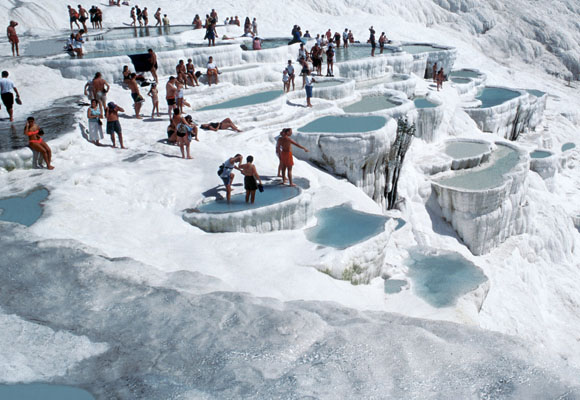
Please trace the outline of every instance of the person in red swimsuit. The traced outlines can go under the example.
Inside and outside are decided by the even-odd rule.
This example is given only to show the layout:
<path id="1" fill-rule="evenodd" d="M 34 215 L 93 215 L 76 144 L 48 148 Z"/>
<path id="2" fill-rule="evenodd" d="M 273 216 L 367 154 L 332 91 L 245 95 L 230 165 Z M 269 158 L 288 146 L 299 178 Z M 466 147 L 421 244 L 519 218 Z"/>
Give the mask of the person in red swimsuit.
<path id="1" fill-rule="evenodd" d="M 293 160 L 292 149 L 292 144 L 308 153 L 308 149 L 302 146 L 290 138 L 292 134 L 292 128 L 286 128 L 282 130 L 278 144 L 280 147 L 280 158 L 282 169 L 282 184 L 286 184 L 286 171 L 288 171 L 289 186 L 296 186 L 293 182 L 292 169 L 294 164 Z"/>
<path id="2" fill-rule="evenodd" d="M 51 157 L 52 155 L 50 147 L 42 140 L 41 136 L 43 133 L 39 127 L 36 123 L 34 117 L 28 117 L 24 130 L 24 133 L 28 136 L 29 140 L 29 147 L 33 150 L 39 152 L 42 156 L 46 164 L 47 169 L 51 170 L 55 168 L 51 164 Z"/>
<path id="3" fill-rule="evenodd" d="M 19 43 L 19 39 L 15 29 L 15 27 L 19 24 L 15 21 L 10 21 L 10 23 L 7 29 L 7 35 L 8 39 L 11 44 L 13 56 L 19 56 L 19 49 L 18 45 Z"/>

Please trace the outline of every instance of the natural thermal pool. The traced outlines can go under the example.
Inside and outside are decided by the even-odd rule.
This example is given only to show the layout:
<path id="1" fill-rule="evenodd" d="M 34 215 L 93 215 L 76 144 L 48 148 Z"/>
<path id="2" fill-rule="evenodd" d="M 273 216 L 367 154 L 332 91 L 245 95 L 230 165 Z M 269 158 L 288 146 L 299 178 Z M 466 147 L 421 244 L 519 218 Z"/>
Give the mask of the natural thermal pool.
<path id="1" fill-rule="evenodd" d="M 42 202 L 48 197 L 49 193 L 46 189 L 42 188 L 33 191 L 24 196 L 17 196 L 1 199 L 0 200 L 0 220 L 5 221 L 18 223 L 26 226 L 30 226 L 36 222 L 41 216 L 43 212 L 41 205 Z"/>
<path id="2" fill-rule="evenodd" d="M 366 46 L 350 46 L 345 49 L 342 47 L 335 50 L 335 62 L 341 62 L 345 61 L 356 60 L 368 57 L 371 57 L 371 49 L 370 45 Z M 397 51 L 390 48 L 385 48 L 382 55 L 392 54 Z M 375 56 L 381 56 L 378 46 L 375 50 Z M 326 61 L 326 56 L 324 58 Z"/>
<path id="3" fill-rule="evenodd" d="M 462 84 L 467 84 L 471 82 L 471 79 L 467 78 L 455 77 L 451 77 L 450 79 L 453 83 Z"/>
<path id="4" fill-rule="evenodd" d="M 430 101 L 425 98 L 420 97 L 414 99 L 414 103 L 416 108 L 434 108 L 438 106 L 438 104 L 436 104 Z"/>
<path id="5" fill-rule="evenodd" d="M 370 96 L 365 96 L 359 101 L 342 108 L 347 113 L 361 113 L 372 112 L 387 109 L 393 108 L 401 104 L 391 101 L 389 96 L 381 95 L 368 95 Z"/>
<path id="6" fill-rule="evenodd" d="M 518 152 L 510 147 L 504 145 L 498 144 L 496 149 L 492 154 L 491 159 L 480 167 L 462 171 L 456 172 L 454 176 L 436 181 L 440 185 L 462 189 L 473 190 L 482 190 L 496 187 L 502 185 L 504 181 L 503 176 L 514 168 L 519 163 L 519 156 Z"/>
<path id="7" fill-rule="evenodd" d="M 387 119 L 379 116 L 349 116 L 327 116 L 317 119 L 298 129 L 299 132 L 308 133 L 347 133 L 368 132 L 380 129 L 385 126 Z"/>
<path id="8" fill-rule="evenodd" d="M 447 50 L 447 49 L 427 44 L 406 44 L 401 46 L 401 49 L 406 52 L 410 54 L 417 54 L 429 52 L 443 51 Z"/>
<path id="9" fill-rule="evenodd" d="M 407 286 L 407 281 L 405 280 L 393 279 L 387 279 L 384 283 L 384 289 L 385 293 L 390 294 L 395 294 L 401 292 L 403 287 Z"/>
<path id="10" fill-rule="evenodd" d="M 94 400 L 94 397 L 88 392 L 79 388 L 70 387 L 70 386 L 57 385 L 34 383 L 28 384 L 0 385 L 0 399 L 5 400 Z"/>
<path id="11" fill-rule="evenodd" d="M 575 148 L 577 146 L 574 143 L 570 142 L 562 145 L 561 150 L 562 152 L 570 150 Z"/>
<path id="12" fill-rule="evenodd" d="M 440 252 L 435 253 L 428 249 L 414 248 L 409 251 L 409 258 L 404 262 L 409 268 L 408 275 L 412 281 L 412 290 L 420 297 L 432 306 L 439 308 L 453 306 L 460 297 L 474 290 L 487 280 L 482 270 L 459 254 Z"/>
<path id="13" fill-rule="evenodd" d="M 504 103 L 521 95 L 519 92 L 513 90 L 497 87 L 485 87 L 476 97 L 476 99 L 480 100 L 482 104 L 481 104 L 480 108 L 487 108 L 499 105 Z"/>
<path id="14" fill-rule="evenodd" d="M 542 150 L 536 150 L 530 153 L 530 157 L 534 159 L 540 159 L 549 157 L 553 155 L 551 152 Z"/>
<path id="15" fill-rule="evenodd" d="M 490 145 L 485 143 L 481 143 L 468 141 L 451 141 L 446 144 L 445 151 L 446 154 L 454 159 L 459 159 L 475 157 L 484 154 L 490 150 Z"/>
<path id="16" fill-rule="evenodd" d="M 204 111 L 222 109 L 241 107 L 250 105 L 254 105 L 266 103 L 272 101 L 284 94 L 283 90 L 272 90 L 257 93 L 250 95 L 237 98 L 220 103 L 208 106 L 198 109 L 198 111 Z"/>
<path id="17" fill-rule="evenodd" d="M 263 207 L 283 202 L 299 195 L 302 190 L 298 187 L 292 187 L 285 185 L 274 184 L 264 185 L 264 192 L 256 192 L 255 203 L 251 204 L 245 202 L 245 192 L 233 195 L 231 198 L 231 203 L 228 204 L 225 199 L 220 199 L 204 203 L 198 206 L 197 209 L 200 213 L 230 213 Z"/>
<path id="18" fill-rule="evenodd" d="M 316 213 L 317 221 L 317 225 L 305 231 L 306 237 L 312 242 L 325 246 L 333 247 L 339 249 L 343 249 L 364 241 L 383 232 L 388 218 L 382 215 L 370 214 L 354 210 L 348 205 L 341 205 L 335 207 L 323 209 Z"/>

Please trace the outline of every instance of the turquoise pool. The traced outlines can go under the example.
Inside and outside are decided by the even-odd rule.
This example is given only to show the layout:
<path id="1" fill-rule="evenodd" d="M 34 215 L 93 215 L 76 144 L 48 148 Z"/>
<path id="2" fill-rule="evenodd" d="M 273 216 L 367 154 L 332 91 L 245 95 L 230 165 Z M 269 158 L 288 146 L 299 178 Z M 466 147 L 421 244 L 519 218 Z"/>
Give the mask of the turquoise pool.
<path id="1" fill-rule="evenodd" d="M 454 141 L 447 144 L 445 148 L 445 153 L 454 159 L 459 159 L 475 157 L 484 154 L 490 150 L 490 144 L 465 141 Z"/>
<path id="2" fill-rule="evenodd" d="M 344 50 L 343 46 L 335 51 L 335 62 L 341 62 L 345 61 L 356 60 L 368 57 L 371 57 L 371 49 L 370 45 L 366 46 L 350 46 Z M 397 51 L 389 48 L 385 48 L 382 55 L 386 55 L 396 53 Z M 380 49 L 377 44 L 377 48 L 375 50 L 375 57 L 381 56 Z M 324 58 L 326 61 L 326 54 Z"/>
<path id="3" fill-rule="evenodd" d="M 409 252 L 409 258 L 404 262 L 409 268 L 408 275 L 412 281 L 413 292 L 431 305 L 438 308 L 453 306 L 460 297 L 474 290 L 488 279 L 482 270 L 459 254 L 455 253 L 433 253 L 428 249 L 415 248 Z"/>
<path id="4" fill-rule="evenodd" d="M 0 220 L 5 221 L 18 223 L 27 226 L 31 226 L 42 216 L 43 210 L 40 204 L 48 197 L 49 193 L 46 189 L 37 189 L 22 197 L 17 196 L 3 199 L 0 199 Z"/>
<path id="5" fill-rule="evenodd" d="M 530 153 L 530 157 L 534 159 L 540 159 L 549 157 L 553 155 L 551 152 L 540 150 L 536 150 Z"/>
<path id="6" fill-rule="evenodd" d="M 349 105 L 343 108 L 344 111 L 348 113 L 361 113 L 372 112 L 396 107 L 401 105 L 390 100 L 390 97 L 382 95 L 368 95 L 370 96 L 365 96 L 357 102 Z"/>
<path id="7" fill-rule="evenodd" d="M 453 83 L 462 84 L 467 84 L 471 82 L 471 79 L 467 78 L 456 77 L 452 77 L 450 78 Z"/>
<path id="8" fill-rule="evenodd" d="M 477 78 L 481 76 L 481 74 L 474 70 L 466 69 L 463 69 L 459 70 L 455 70 L 450 73 L 451 78 L 452 77 L 465 78 Z"/>
<path id="9" fill-rule="evenodd" d="M 348 205 L 342 205 L 325 209 L 316 212 L 317 221 L 317 226 L 307 229 L 305 233 L 308 240 L 321 245 L 339 249 L 343 249 L 364 241 L 383 232 L 384 232 L 385 224 L 389 218 L 381 215 L 370 214 L 354 210 Z"/>
<path id="10" fill-rule="evenodd" d="M 289 38 L 285 39 L 281 38 L 283 39 L 262 39 L 262 50 L 276 48 L 284 46 L 288 46 L 288 43 L 293 39 Z M 252 41 L 248 41 L 241 45 L 242 49 L 246 51 L 254 51 L 252 47 Z"/>
<path id="11" fill-rule="evenodd" d="M 255 203 L 251 204 L 245 202 L 245 192 L 233 195 L 231 198 L 231 203 L 228 204 L 225 199 L 221 199 L 205 203 L 196 208 L 201 213 L 229 213 L 258 208 L 275 204 L 291 199 L 299 195 L 302 190 L 297 187 L 292 187 L 285 185 L 272 184 L 270 185 L 264 185 L 264 192 L 256 192 Z M 244 180 L 239 177 L 235 177 L 239 182 Z"/>
<path id="12" fill-rule="evenodd" d="M 324 79 L 322 78 L 319 80 L 315 79 L 314 87 L 317 88 L 334 87 L 345 83 L 345 81 L 334 80 L 330 79 Z"/>
<path id="13" fill-rule="evenodd" d="M 499 105 L 518 97 L 520 93 L 516 91 L 503 88 L 495 87 L 486 87 L 475 97 L 482 102 L 480 108 L 487 108 Z"/>
<path id="14" fill-rule="evenodd" d="M 284 92 L 281 90 L 271 90 L 257 93 L 250 95 L 237 98 L 213 105 L 208 106 L 198 109 L 198 111 L 204 111 L 222 109 L 234 108 L 246 106 L 266 103 L 274 100 L 282 96 Z"/>
<path id="15" fill-rule="evenodd" d="M 471 169 L 458 172 L 452 177 L 439 180 L 438 183 L 445 186 L 461 189 L 474 190 L 482 190 L 497 187 L 504 183 L 503 176 L 514 168 L 519 163 L 519 155 L 517 151 L 505 145 L 497 145 L 497 149 L 492 154 L 492 159 L 481 167 Z"/>
<path id="16" fill-rule="evenodd" d="M 533 89 L 528 89 L 527 92 L 532 95 L 536 97 L 541 97 L 545 95 L 546 93 L 542 91 Z"/>
<path id="17" fill-rule="evenodd" d="M 172 25 L 174 26 L 156 27 L 149 26 L 147 27 L 124 27 L 114 28 L 106 32 L 90 36 L 88 40 L 107 40 L 128 39 L 144 37 L 156 37 L 165 36 L 182 33 L 193 29 L 192 25 Z"/>
<path id="18" fill-rule="evenodd" d="M 434 108 L 438 106 L 439 105 L 432 102 L 431 102 L 425 98 L 418 98 L 414 99 L 415 108 L 421 108 L 419 109 L 426 108 Z"/>
<path id="19" fill-rule="evenodd" d="M 368 132 L 380 129 L 385 126 L 387 119 L 379 116 L 327 116 L 315 120 L 297 130 L 300 132 L 305 133 L 346 133 Z"/>
<path id="20" fill-rule="evenodd" d="M 402 50 L 410 54 L 417 54 L 429 52 L 444 51 L 448 49 L 426 44 L 406 44 L 401 46 Z"/>
<path id="21" fill-rule="evenodd" d="M 11 400 L 94 400 L 94 397 L 87 391 L 77 388 L 67 386 L 33 383 L 29 384 L 0 385 L 0 399 Z"/>
<path id="22" fill-rule="evenodd" d="M 569 142 L 562 145 L 561 150 L 562 152 L 570 150 L 575 148 L 577 146 L 573 143 Z"/>
<path id="23" fill-rule="evenodd" d="M 407 285 L 407 280 L 389 279 L 384 281 L 384 289 L 385 293 L 390 294 L 395 294 L 401 292 L 403 287 Z"/>

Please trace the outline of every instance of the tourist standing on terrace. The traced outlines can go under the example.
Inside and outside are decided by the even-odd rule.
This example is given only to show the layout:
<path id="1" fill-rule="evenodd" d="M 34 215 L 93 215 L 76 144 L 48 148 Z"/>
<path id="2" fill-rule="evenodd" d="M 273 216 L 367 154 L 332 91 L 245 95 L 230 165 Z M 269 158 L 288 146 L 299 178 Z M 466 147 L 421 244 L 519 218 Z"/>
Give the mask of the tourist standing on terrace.
<path id="1" fill-rule="evenodd" d="M 167 15 L 168 14 L 164 14 L 162 21 L 163 22 L 163 26 L 165 27 L 169 27 L 170 25 L 170 21 Z"/>
<path id="2" fill-rule="evenodd" d="M 282 184 L 286 184 L 286 171 L 288 171 L 289 186 L 296 186 L 293 182 L 292 169 L 294 164 L 293 160 L 292 149 L 292 144 L 308 153 L 308 149 L 302 146 L 290 138 L 292 134 L 292 128 L 285 128 L 282 132 L 278 144 L 280 147 L 280 158 L 282 166 Z"/>
<path id="3" fill-rule="evenodd" d="M 157 69 L 158 69 L 157 57 L 155 53 L 152 49 L 148 49 L 150 67 L 150 71 L 156 83 L 158 83 Z"/>
<path id="4" fill-rule="evenodd" d="M 222 164 L 223 168 L 220 167 L 221 172 L 219 176 L 222 180 L 226 188 L 226 198 L 228 203 L 230 203 L 231 198 L 232 184 L 235 176 L 234 175 L 233 170 L 236 169 L 240 170 L 240 166 L 243 160 L 243 156 L 240 154 L 236 154 L 235 156 L 228 159 Z M 236 166 L 235 164 L 239 164 Z"/>
<path id="5" fill-rule="evenodd" d="M 100 143 L 99 141 L 103 139 L 103 135 L 102 124 L 101 118 L 104 117 L 103 108 L 101 104 L 95 99 L 93 99 L 90 106 L 87 111 L 89 139 L 90 142 L 100 147 Z"/>
<path id="6" fill-rule="evenodd" d="M 385 34 L 385 32 L 382 32 L 379 38 L 380 54 L 383 54 L 385 44 L 389 41 L 388 40 Z"/>
<path id="7" fill-rule="evenodd" d="M 196 29 L 201 29 L 202 27 L 202 22 L 200 16 L 197 14 L 196 14 L 193 20 L 192 24 L 195 30 Z"/>
<path id="8" fill-rule="evenodd" d="M 78 14 L 76 10 L 69 5 L 67 7 L 68 9 L 70 22 L 70 26 L 71 32 L 73 29 L 73 23 L 76 24 L 78 30 L 80 27 L 77 21 L 78 19 Z"/>
<path id="9" fill-rule="evenodd" d="M 248 203 L 254 204 L 256 191 L 260 187 L 262 187 L 262 183 L 261 179 L 253 162 L 254 158 L 251 155 L 246 158 L 247 163 L 240 165 L 240 170 L 244 178 L 244 186 L 246 193 L 245 202 Z M 257 180 L 260 182 L 258 187 Z M 263 191 L 263 188 L 259 189 Z"/>
<path id="10" fill-rule="evenodd" d="M 157 21 L 155 25 L 155 27 L 160 26 L 162 25 L 161 16 L 161 8 L 158 8 L 154 15 L 155 20 Z"/>
<path id="11" fill-rule="evenodd" d="M 97 72 L 92 82 L 93 99 L 97 100 L 101 104 L 103 108 L 106 108 L 107 98 L 107 92 L 109 91 L 110 87 L 107 81 L 103 79 L 101 73 Z"/>
<path id="12" fill-rule="evenodd" d="M 144 8 L 142 12 L 142 16 L 145 28 L 146 27 L 148 26 L 148 12 L 147 7 L 144 7 Z"/>
<path id="13" fill-rule="evenodd" d="M 96 7 L 95 12 L 95 21 L 97 28 L 102 30 L 103 29 L 102 26 L 103 15 L 102 10 L 98 7 Z"/>
<path id="14" fill-rule="evenodd" d="M 150 90 L 147 94 L 147 95 L 151 97 L 152 101 L 152 111 L 151 118 L 154 118 L 155 111 L 157 111 L 157 117 L 160 117 L 159 109 L 159 105 L 158 92 L 157 85 L 156 83 L 152 83 Z"/>
<path id="15" fill-rule="evenodd" d="M 176 80 L 175 76 L 170 76 L 169 80 L 166 85 L 166 100 L 168 107 L 168 111 L 170 120 L 172 119 L 173 111 L 176 107 L 176 100 L 178 88 L 175 86 Z"/>
<path id="16" fill-rule="evenodd" d="M 217 24 L 218 20 L 218 15 L 216 11 L 214 10 L 216 9 L 212 9 L 210 15 L 210 16 L 213 20 L 214 24 Z"/>
<path id="17" fill-rule="evenodd" d="M 14 121 L 13 120 L 13 108 L 14 102 L 21 104 L 20 97 L 19 93 L 12 80 L 8 79 L 9 75 L 8 71 L 3 71 L 1 76 L 0 83 L 0 92 L 2 101 L 5 106 L 10 118 L 10 122 Z M 13 90 L 16 94 L 16 100 L 14 97 Z"/>
<path id="18" fill-rule="evenodd" d="M 290 83 L 292 86 L 292 90 L 295 90 L 295 70 L 291 60 L 288 60 L 288 63 L 285 69 L 287 71 L 288 75 L 288 92 L 290 89 Z"/>
<path id="19" fill-rule="evenodd" d="M 310 70 L 306 70 L 308 71 L 304 77 L 305 81 L 305 86 L 307 103 L 307 107 L 312 107 L 311 100 L 313 89 L 312 83 L 316 82 L 314 78 L 311 75 L 311 74 Z"/>
<path id="20" fill-rule="evenodd" d="M 131 11 L 130 12 L 130 17 L 132 21 L 130 25 L 131 26 L 136 26 L 136 18 L 135 7 L 132 7 Z"/>
<path id="21" fill-rule="evenodd" d="M 139 26 L 143 26 L 142 19 L 142 10 L 136 4 L 135 8 L 136 16 L 137 16 L 137 20 L 139 24 Z"/>
<path id="22" fill-rule="evenodd" d="M 342 35 L 343 37 L 343 46 L 344 48 L 348 48 L 349 39 L 348 28 L 345 28 L 345 29 Z"/>
<path id="23" fill-rule="evenodd" d="M 371 55 L 373 58 L 375 54 L 376 44 L 375 33 L 376 33 L 372 25 L 369 29 L 370 34 L 368 42 L 369 43 L 371 44 Z"/>
<path id="24" fill-rule="evenodd" d="M 193 130 L 195 126 L 184 118 L 179 109 L 174 109 L 174 114 L 172 118 L 172 124 L 175 128 L 178 142 L 183 159 L 185 159 L 187 154 L 187 159 L 192 159 L 190 152 L 190 140 L 189 135 Z M 197 139 L 197 133 L 196 135 L 196 141 Z"/>
<path id="25" fill-rule="evenodd" d="M 83 29 L 86 31 L 84 32 L 88 32 L 87 25 L 86 27 L 86 22 L 88 15 L 87 11 L 79 4 L 78 6 L 78 10 L 79 20 L 83 26 Z"/>
<path id="26" fill-rule="evenodd" d="M 252 25 L 253 33 L 256 37 L 258 34 L 258 26 L 256 18 L 253 18 Z"/>
<path id="27" fill-rule="evenodd" d="M 107 121 L 106 132 L 111 137 L 113 148 L 116 148 L 115 133 L 117 133 L 119 140 L 120 148 L 125 149 L 123 142 L 122 129 L 119 120 L 118 116 L 118 112 L 124 112 L 125 110 L 119 106 L 112 102 L 109 102 L 105 111 Z"/>
<path id="28" fill-rule="evenodd" d="M 9 25 L 7 28 L 7 34 L 8 40 L 11 45 L 13 56 L 19 56 L 19 39 L 15 29 L 15 27 L 19 24 L 15 21 L 10 21 Z"/>
<path id="29" fill-rule="evenodd" d="M 134 104 L 135 111 L 135 115 L 137 119 L 141 119 L 140 112 L 144 100 L 140 93 L 139 89 L 139 85 L 136 80 L 136 75 L 134 72 L 130 75 L 131 79 L 128 83 L 128 86 L 131 92 L 131 96 L 133 100 Z"/>

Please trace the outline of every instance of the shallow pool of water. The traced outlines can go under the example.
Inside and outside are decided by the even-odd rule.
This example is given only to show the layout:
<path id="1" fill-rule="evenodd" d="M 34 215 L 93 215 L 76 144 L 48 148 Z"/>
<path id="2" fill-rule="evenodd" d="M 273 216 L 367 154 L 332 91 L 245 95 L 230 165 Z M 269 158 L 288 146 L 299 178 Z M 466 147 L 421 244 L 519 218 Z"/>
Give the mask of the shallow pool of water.
<path id="1" fill-rule="evenodd" d="M 289 38 L 284 38 L 280 39 L 262 39 L 262 50 L 276 48 L 284 46 L 288 46 L 288 43 L 293 39 Z M 252 41 L 247 41 L 241 45 L 242 49 L 246 51 L 254 51 L 252 47 Z"/>
<path id="2" fill-rule="evenodd" d="M 76 96 L 71 96 L 58 99 L 52 105 L 45 109 L 35 111 L 30 114 L 34 116 L 37 123 L 45 132 L 43 140 L 48 141 L 57 137 L 64 133 L 69 132 L 75 123 L 75 113 L 80 108 L 79 103 L 80 97 Z M 10 151 L 28 146 L 28 138 L 23 132 L 28 114 L 21 114 L 15 112 L 15 122 L 11 124 L 7 121 L 0 121 L 0 152 Z M 5 112 L 4 107 L 0 112 L 0 114 Z"/>
<path id="3" fill-rule="evenodd" d="M 346 49 L 342 48 L 335 50 L 335 62 L 341 62 L 345 61 L 356 60 L 368 57 L 371 57 L 371 49 L 370 45 L 368 46 L 350 46 Z M 384 48 L 383 55 L 387 55 L 392 54 L 396 52 L 396 50 Z M 375 57 L 382 56 L 380 53 L 380 49 L 377 44 L 377 48 L 375 50 Z M 325 61 L 327 56 L 324 56 Z"/>
<path id="4" fill-rule="evenodd" d="M 521 95 L 519 92 L 503 88 L 495 87 L 486 87 L 475 97 L 482 102 L 480 108 L 487 108 L 499 105 L 504 103 Z"/>
<path id="5" fill-rule="evenodd" d="M 229 213 L 258 208 L 282 202 L 296 197 L 302 191 L 297 187 L 292 187 L 285 185 L 272 184 L 270 185 L 264 185 L 264 192 L 256 192 L 255 203 L 251 204 L 245 202 L 245 192 L 231 196 L 231 202 L 228 204 L 225 199 L 221 199 L 205 203 L 196 208 L 200 213 Z M 238 175 L 236 179 L 243 182 Z"/>
<path id="6" fill-rule="evenodd" d="M 199 109 L 198 111 L 203 111 L 221 109 L 233 108 L 266 103 L 272 101 L 277 98 L 281 96 L 284 92 L 281 90 L 273 90 L 269 91 L 261 92 L 250 95 L 237 98 L 213 105 L 207 106 Z"/>
<path id="7" fill-rule="evenodd" d="M 37 189 L 22 197 L 16 196 L 3 199 L 0 199 L 0 220 L 10 222 L 18 223 L 27 226 L 31 226 L 42 216 L 43 210 L 40 204 L 48 197 L 49 193 L 46 189 Z"/>
<path id="8" fill-rule="evenodd" d="M 432 102 L 431 102 L 425 98 L 418 98 L 414 99 L 415 108 L 433 108 L 438 106 L 438 105 Z"/>
<path id="9" fill-rule="evenodd" d="M 367 132 L 381 129 L 387 122 L 386 118 L 378 116 L 326 116 L 315 120 L 297 130 L 300 132 L 307 133 L 317 132 L 315 133 L 348 133 Z"/>
<path id="10" fill-rule="evenodd" d="M 491 160 L 480 167 L 467 170 L 459 171 L 452 177 L 439 180 L 439 184 L 455 188 L 471 190 L 482 190 L 496 187 L 501 185 L 505 182 L 503 176 L 514 168 L 518 164 L 519 156 L 517 151 L 505 145 L 497 145 L 497 149 L 492 154 Z"/>
<path id="11" fill-rule="evenodd" d="M 445 150 L 446 154 L 454 159 L 459 159 L 475 157 L 488 152 L 490 148 L 489 144 L 473 142 L 465 141 L 458 141 L 456 142 L 450 142 L 446 145 Z"/>
<path id="12" fill-rule="evenodd" d="M 94 400 L 94 397 L 88 392 L 79 388 L 70 387 L 68 386 L 33 383 L 29 384 L 0 385 L 0 399 L 7 400 Z"/>
<path id="13" fill-rule="evenodd" d="M 396 107 L 400 104 L 394 102 L 390 100 L 389 96 L 379 95 L 375 95 L 373 96 L 365 96 L 357 102 L 349 105 L 343 108 L 344 111 L 348 113 L 357 113 L 372 112 Z"/>
<path id="14" fill-rule="evenodd" d="M 528 89 L 527 92 L 532 95 L 536 97 L 541 97 L 545 95 L 545 92 L 538 90 L 532 89 Z"/>
<path id="15" fill-rule="evenodd" d="M 171 25 L 173 26 L 161 27 L 132 27 L 114 28 L 106 32 L 90 36 L 88 40 L 93 40 L 97 41 L 104 40 L 109 40 L 128 39 L 144 37 L 154 37 L 167 36 L 182 33 L 193 29 L 191 25 Z"/>
<path id="16" fill-rule="evenodd" d="M 401 292 L 403 287 L 407 285 L 407 281 L 405 280 L 393 279 L 387 279 L 384 283 L 384 289 L 385 293 L 390 294 L 395 294 Z"/>
<path id="17" fill-rule="evenodd" d="M 474 290 L 488 279 L 481 270 L 474 264 L 457 253 L 433 253 L 429 250 L 417 248 L 409 252 L 409 258 L 404 262 L 409 268 L 408 276 L 412 279 L 413 292 L 431 305 L 438 308 L 453 306 L 460 297 Z"/>
<path id="18" fill-rule="evenodd" d="M 330 79 L 321 79 L 316 81 L 314 84 L 314 88 L 321 88 L 332 87 L 340 85 L 346 83 L 343 81 L 336 80 Z"/>
<path id="19" fill-rule="evenodd" d="M 477 78 L 481 76 L 481 74 L 476 71 L 467 69 L 463 69 L 459 70 L 455 70 L 450 73 L 451 78 L 452 77 L 465 78 Z"/>
<path id="20" fill-rule="evenodd" d="M 402 50 L 410 54 L 417 54 L 429 52 L 443 51 L 447 49 L 426 44 L 407 44 L 401 46 Z"/>
<path id="21" fill-rule="evenodd" d="M 348 205 L 341 205 L 335 207 L 323 209 L 316 213 L 317 221 L 317 225 L 305 231 L 307 239 L 314 243 L 339 249 L 343 249 L 364 241 L 383 232 L 388 218 L 382 215 L 370 214 L 354 210 Z"/>
<path id="22" fill-rule="evenodd" d="M 146 54 L 151 46 L 144 46 L 131 49 L 119 49 L 103 50 L 103 49 L 87 51 L 83 57 L 84 59 L 103 58 L 121 56 L 125 56 L 142 54 Z M 207 44 L 195 43 L 186 43 L 188 44 L 175 45 L 169 44 L 165 46 L 157 46 L 152 49 L 157 53 L 176 50 L 185 50 L 195 48 L 203 48 L 207 47 Z M 231 45 L 231 43 L 216 43 L 216 46 Z M 74 59 L 75 57 L 70 57 Z"/>
<path id="23" fill-rule="evenodd" d="M 561 150 L 562 152 L 567 151 L 575 148 L 576 147 L 575 143 L 573 143 L 569 142 L 562 145 Z"/>
<path id="24" fill-rule="evenodd" d="M 467 84 L 471 82 L 471 79 L 467 78 L 457 77 L 451 77 L 451 81 L 454 83 L 461 84 Z"/>
<path id="25" fill-rule="evenodd" d="M 538 159 L 546 158 L 552 156 L 552 153 L 547 151 L 540 150 L 536 150 L 532 152 L 531 151 L 530 156 L 531 158 Z"/>

